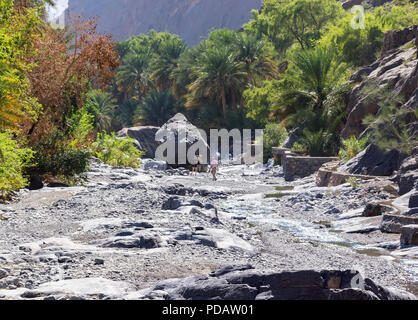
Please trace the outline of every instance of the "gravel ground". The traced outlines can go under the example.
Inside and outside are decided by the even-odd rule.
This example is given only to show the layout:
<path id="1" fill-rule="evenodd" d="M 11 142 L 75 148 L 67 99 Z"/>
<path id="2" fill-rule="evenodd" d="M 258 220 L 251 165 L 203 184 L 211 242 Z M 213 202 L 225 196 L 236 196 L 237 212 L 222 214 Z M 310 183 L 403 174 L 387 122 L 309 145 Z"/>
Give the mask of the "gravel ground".
<path id="1" fill-rule="evenodd" d="M 256 167 L 251 170 L 242 166 L 222 168 L 218 181 L 213 182 L 206 173 L 191 177 L 185 170 L 147 171 L 140 169 L 114 168 L 93 162 L 86 186 L 20 192 L 18 202 L 0 205 L 0 298 L 22 298 L 22 293 L 48 283 L 62 280 L 96 278 L 115 281 L 122 288 L 132 291 L 150 287 L 160 280 L 206 274 L 232 264 L 250 264 L 256 268 L 274 270 L 336 270 L 357 269 L 381 285 L 408 289 L 416 294 L 416 279 L 410 270 L 391 253 L 399 239 L 399 235 L 384 234 L 377 230 L 381 218 L 355 218 L 367 203 L 374 201 L 390 201 L 394 196 L 381 189 L 382 181 L 368 182 L 355 189 L 348 185 L 331 188 L 316 188 L 313 176 L 286 184 L 279 168 L 263 169 Z M 87 298 L 98 298 L 107 296 L 99 292 L 96 296 L 90 294 Z M 73 294 L 85 298 L 82 291 Z M 349 233 L 347 228 L 356 229 L 356 233 Z"/>

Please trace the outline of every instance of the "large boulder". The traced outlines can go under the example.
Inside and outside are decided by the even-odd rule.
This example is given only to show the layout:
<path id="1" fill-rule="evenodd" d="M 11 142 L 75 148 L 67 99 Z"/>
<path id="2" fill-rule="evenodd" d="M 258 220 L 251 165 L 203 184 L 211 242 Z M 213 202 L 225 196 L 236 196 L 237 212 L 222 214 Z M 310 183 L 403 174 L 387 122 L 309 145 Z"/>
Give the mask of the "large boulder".
<path id="1" fill-rule="evenodd" d="M 385 56 L 391 52 L 389 51 L 396 49 L 405 44 L 415 39 L 418 31 L 418 26 L 417 25 L 408 27 L 401 30 L 394 30 L 388 31 L 385 35 L 382 51 L 382 56 Z"/>
<path id="2" fill-rule="evenodd" d="M 198 276 L 181 279 L 172 279 L 161 281 L 151 288 L 142 290 L 130 298 L 137 299 L 162 299 L 169 300 L 177 299 L 184 300 L 416 300 L 415 296 L 407 292 L 380 286 L 368 278 L 364 279 L 358 271 L 353 270 L 339 271 L 327 270 L 321 271 L 307 270 L 291 272 L 280 272 L 253 270 L 251 266 L 229 266 L 206 276 Z"/>
<path id="3" fill-rule="evenodd" d="M 409 216 L 407 215 L 406 215 L 384 214 L 380 228 L 381 232 L 392 233 L 396 233 L 400 234 L 403 226 L 411 225 L 416 224 L 414 225 L 418 225 L 418 216 L 412 215 Z"/>
<path id="4" fill-rule="evenodd" d="M 300 128 L 296 128 L 289 131 L 288 136 L 281 147 L 288 149 L 292 149 L 295 143 L 299 142 L 302 134 L 302 130 Z"/>
<path id="5" fill-rule="evenodd" d="M 415 148 L 411 156 L 403 161 L 401 165 L 397 175 L 396 180 L 399 186 L 399 194 L 402 195 L 406 194 L 415 188 L 418 190 L 418 148 Z"/>
<path id="6" fill-rule="evenodd" d="M 179 113 L 170 119 L 158 130 L 156 134 L 156 138 L 159 143 L 173 143 L 175 147 L 175 163 L 168 163 L 174 167 L 191 164 L 187 160 L 186 156 L 191 146 L 196 145 L 199 143 L 206 148 L 207 154 L 209 154 L 209 147 L 207 143 L 206 137 L 204 137 L 203 132 L 196 127 L 188 121 L 186 117 L 183 114 Z M 186 158 L 186 162 L 182 164 L 179 160 L 179 143 L 183 143 L 185 146 L 186 155 L 181 155 Z M 202 160 L 207 161 L 207 158 Z M 162 158 L 157 160 L 163 160 Z M 158 158 L 158 155 L 155 156 Z"/>
<path id="7" fill-rule="evenodd" d="M 402 227 L 401 230 L 401 244 L 406 245 L 418 245 L 418 225 L 414 224 L 415 225 L 407 225 Z"/>
<path id="8" fill-rule="evenodd" d="M 405 155 L 401 154 L 398 150 L 392 150 L 388 152 L 383 151 L 375 145 L 371 143 L 366 149 L 361 152 L 355 157 L 342 166 L 338 168 L 338 172 L 347 172 L 351 174 L 355 174 L 379 176 L 390 176 L 399 169 L 401 162 L 405 159 Z"/>
<path id="9" fill-rule="evenodd" d="M 141 126 L 139 127 L 125 128 L 118 132 L 118 137 L 127 137 L 127 136 L 136 140 L 136 145 L 138 149 L 145 152 L 144 158 L 148 158 L 152 159 L 155 158 L 155 153 L 157 146 L 155 139 L 155 135 L 159 128 L 151 126 Z"/>

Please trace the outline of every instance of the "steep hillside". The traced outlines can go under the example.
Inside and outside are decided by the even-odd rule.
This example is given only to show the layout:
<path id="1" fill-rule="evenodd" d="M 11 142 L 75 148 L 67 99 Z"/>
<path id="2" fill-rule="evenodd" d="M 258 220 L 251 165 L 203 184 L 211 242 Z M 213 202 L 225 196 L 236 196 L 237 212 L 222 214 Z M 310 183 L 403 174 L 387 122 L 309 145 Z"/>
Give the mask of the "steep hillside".
<path id="1" fill-rule="evenodd" d="M 169 31 L 180 35 L 190 46 L 198 43 L 200 38 L 206 36 L 211 28 L 224 28 L 238 29 L 250 19 L 252 9 L 260 9 L 262 0 L 142 0 L 69 0 L 69 8 L 72 13 L 80 13 L 90 17 L 95 16 L 99 17 L 99 30 L 113 34 L 115 40 L 124 40 L 133 35 L 148 32 L 151 28 L 160 31 Z"/>

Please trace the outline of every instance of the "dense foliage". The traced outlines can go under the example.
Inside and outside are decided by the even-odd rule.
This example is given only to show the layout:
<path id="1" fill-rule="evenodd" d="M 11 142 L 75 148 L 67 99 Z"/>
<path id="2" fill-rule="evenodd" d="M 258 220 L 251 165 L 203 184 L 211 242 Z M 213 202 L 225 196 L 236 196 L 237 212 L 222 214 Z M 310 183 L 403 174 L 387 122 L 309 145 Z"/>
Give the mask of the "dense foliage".
<path id="1" fill-rule="evenodd" d="M 181 111 L 193 123 L 202 129 L 219 128 L 266 128 L 265 143 L 265 159 L 271 156 L 269 149 L 282 143 L 287 129 L 299 127 L 304 130 L 295 150 L 314 155 L 336 155 L 341 148 L 341 157 L 347 160 L 364 148 L 366 141 L 352 138 L 340 142 L 339 134 L 344 125 L 346 97 L 353 84 L 347 82 L 351 73 L 360 66 L 369 64 L 380 55 L 385 31 L 418 24 L 418 7 L 412 1 L 399 0 L 366 11 L 364 17 L 345 11 L 338 0 L 265 0 L 262 10 L 253 12 L 253 18 L 239 31 L 224 29 L 214 30 L 196 46 L 188 48 L 183 40 L 172 33 L 151 31 L 118 43 L 113 42 L 110 36 L 97 32 L 96 21 L 71 16 L 65 29 L 54 29 L 45 20 L 45 4 L 52 5 L 51 0 L 0 0 L 0 190 L 2 195 L 25 186 L 29 175 L 75 177 L 87 170 L 89 158 L 92 154 L 110 165 L 138 167 L 141 154 L 130 139 L 119 139 L 113 132 L 127 126 L 140 125 L 160 126 L 176 113 Z M 405 107 L 401 97 L 393 97 L 374 88 L 368 88 L 368 97 L 379 101 L 383 108 L 377 117 L 365 119 L 371 131 L 368 140 L 384 148 L 397 148 L 408 153 L 413 146 L 408 138 L 417 117 L 417 113 Z M 364 23 L 364 28 L 353 26 Z"/>
<path id="2" fill-rule="evenodd" d="M 28 148 L 21 148 L 15 140 L 11 138 L 11 132 L 0 132 L 0 200 L 8 196 L 11 191 L 25 187 L 27 183 L 27 179 L 24 174 L 24 169 L 30 165 L 33 157 L 33 152 Z"/>
<path id="3" fill-rule="evenodd" d="M 109 134 L 105 133 L 99 133 L 96 142 L 93 143 L 94 155 L 102 161 L 107 164 L 114 166 L 123 166 L 127 167 L 138 168 L 140 164 L 140 158 L 143 154 L 143 152 L 137 149 L 134 144 L 135 140 L 129 137 L 125 138 L 120 138 L 116 137 L 114 133 Z"/>

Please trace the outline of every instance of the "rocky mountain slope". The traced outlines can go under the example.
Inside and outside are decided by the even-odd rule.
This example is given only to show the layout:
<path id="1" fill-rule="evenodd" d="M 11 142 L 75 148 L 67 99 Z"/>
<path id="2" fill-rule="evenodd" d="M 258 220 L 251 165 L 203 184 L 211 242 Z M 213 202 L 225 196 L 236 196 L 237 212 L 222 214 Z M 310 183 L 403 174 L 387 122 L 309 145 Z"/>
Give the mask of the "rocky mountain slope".
<path id="1" fill-rule="evenodd" d="M 123 40 L 140 33 L 146 33 L 152 29 L 159 31 L 169 31 L 180 35 L 190 46 L 198 43 L 201 37 L 205 37 L 212 28 L 223 28 L 238 29 L 251 18 L 251 10 L 261 8 L 261 0 L 156 0 L 152 1 L 146 0 L 121 0 L 117 1 L 111 0 L 69 0 L 69 10 L 74 14 L 83 14 L 90 17 L 94 16 L 99 17 L 99 30 L 112 34 L 115 40 Z"/>

